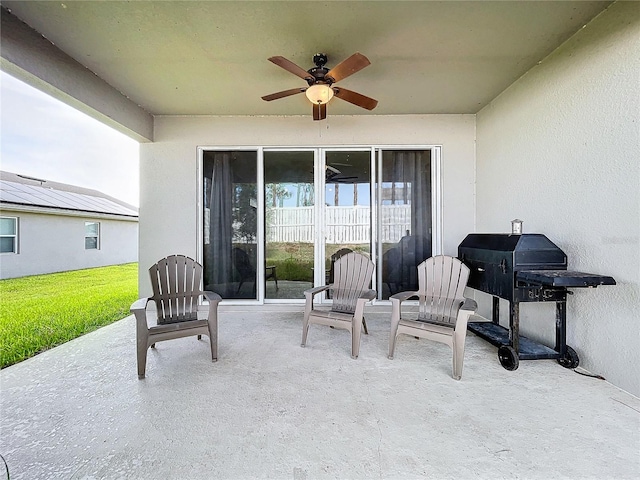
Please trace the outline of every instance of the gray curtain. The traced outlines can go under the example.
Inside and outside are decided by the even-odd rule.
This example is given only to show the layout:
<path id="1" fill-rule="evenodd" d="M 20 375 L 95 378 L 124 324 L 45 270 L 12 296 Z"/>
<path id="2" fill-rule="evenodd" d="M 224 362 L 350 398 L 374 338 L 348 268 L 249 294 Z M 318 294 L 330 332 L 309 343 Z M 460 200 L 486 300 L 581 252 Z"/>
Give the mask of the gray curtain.
<path id="1" fill-rule="evenodd" d="M 229 297 L 233 296 L 232 240 L 233 236 L 232 224 L 233 188 L 233 176 L 231 156 L 229 152 L 216 152 L 213 156 L 213 168 L 211 188 L 209 233 L 211 266 L 209 278 L 215 289 L 224 297 Z"/>
<path id="2" fill-rule="evenodd" d="M 405 162 L 409 164 L 412 171 L 409 178 L 412 180 L 411 187 L 411 231 L 413 235 L 421 236 L 428 241 L 429 254 L 423 260 L 431 256 L 430 248 L 431 244 L 432 210 L 431 170 L 430 151 L 416 151 L 414 152 L 405 152 L 406 156 Z"/>

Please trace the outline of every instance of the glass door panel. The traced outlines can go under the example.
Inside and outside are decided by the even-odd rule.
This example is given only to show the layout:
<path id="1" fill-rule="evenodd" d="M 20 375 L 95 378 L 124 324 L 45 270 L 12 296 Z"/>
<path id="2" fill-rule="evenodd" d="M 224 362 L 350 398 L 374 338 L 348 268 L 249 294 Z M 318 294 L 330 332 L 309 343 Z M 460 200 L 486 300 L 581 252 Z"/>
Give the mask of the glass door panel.
<path id="1" fill-rule="evenodd" d="M 354 250 L 371 255 L 371 150 L 365 151 L 325 151 L 324 221 L 325 225 L 325 281 L 329 283 L 333 282 L 333 264 L 341 256 Z"/>
<path id="2" fill-rule="evenodd" d="M 257 151 L 205 151 L 203 155 L 203 250 L 204 288 L 218 293 L 225 299 L 257 299 L 257 220 Z"/>
<path id="3" fill-rule="evenodd" d="M 315 151 L 264 151 L 264 177 L 265 191 L 264 195 L 265 223 L 265 299 L 304 299 L 304 290 L 313 286 L 314 260 L 316 229 L 314 169 Z"/>
<path id="4" fill-rule="evenodd" d="M 382 267 L 378 270 L 381 277 L 379 284 L 379 298 L 388 299 L 390 295 L 403 291 L 413 291 L 418 289 L 417 271 L 416 267 L 424 260 L 432 256 L 432 203 L 431 150 L 382 150 L 379 196 L 380 211 L 379 216 Z"/>

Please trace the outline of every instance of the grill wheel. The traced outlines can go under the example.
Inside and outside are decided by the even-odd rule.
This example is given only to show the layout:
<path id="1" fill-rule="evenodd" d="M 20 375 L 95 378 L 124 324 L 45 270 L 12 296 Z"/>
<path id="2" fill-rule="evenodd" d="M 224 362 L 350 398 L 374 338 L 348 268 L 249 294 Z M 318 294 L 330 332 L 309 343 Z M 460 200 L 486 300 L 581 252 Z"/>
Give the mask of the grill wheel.
<path id="1" fill-rule="evenodd" d="M 573 369 L 579 366 L 579 358 L 577 354 L 573 348 L 567 345 L 566 347 L 566 351 L 563 357 L 558 358 L 558 363 L 562 366 L 566 368 Z"/>
<path id="2" fill-rule="evenodd" d="M 519 358 L 517 353 L 513 347 L 508 345 L 501 345 L 498 350 L 498 357 L 501 364 L 505 369 L 511 371 L 516 370 L 519 366 Z"/>

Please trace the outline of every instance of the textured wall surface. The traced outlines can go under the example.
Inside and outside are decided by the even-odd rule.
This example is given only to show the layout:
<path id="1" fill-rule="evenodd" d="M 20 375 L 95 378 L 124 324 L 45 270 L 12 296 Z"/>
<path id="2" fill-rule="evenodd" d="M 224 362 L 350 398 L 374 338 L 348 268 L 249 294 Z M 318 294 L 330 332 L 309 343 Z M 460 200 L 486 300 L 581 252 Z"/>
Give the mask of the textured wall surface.
<path id="1" fill-rule="evenodd" d="M 37 214 L 3 209 L 2 216 L 19 217 L 19 254 L 0 254 L 0 278 L 10 278 L 111 265 L 136 262 L 138 257 L 138 221 L 115 220 L 104 218 L 42 214 Z M 85 221 L 100 221 L 100 250 L 85 250 Z"/>
<path id="2" fill-rule="evenodd" d="M 640 395 L 640 377 L 636 368 L 640 363 L 640 327 L 638 309 L 640 300 L 640 81 L 640 2 L 619 2 L 614 4 L 504 92 L 477 115 L 477 232 L 509 232 L 512 218 L 524 219 L 524 233 L 544 233 L 569 255 L 569 269 L 612 275 L 619 285 L 576 290 L 568 302 L 568 342 L 579 354 L 582 366 L 605 377 L 614 384 L 636 395 Z M 521 325 L 528 335 L 547 341 L 553 340 L 554 310 L 551 305 L 527 304 L 521 310 Z"/>
<path id="3" fill-rule="evenodd" d="M 309 117 L 157 117 L 154 135 L 155 143 L 140 145 L 141 184 L 140 199 L 140 293 L 149 292 L 146 268 L 162 257 L 177 252 L 196 257 L 200 240 L 198 233 L 198 185 L 199 179 L 197 147 L 218 146 L 233 148 L 252 146 L 318 147 L 390 145 L 397 146 L 442 145 L 442 174 L 443 252 L 455 255 L 459 243 L 474 227 L 474 163 L 475 115 L 434 115 L 408 116 L 333 116 L 322 122 L 315 122 Z"/>

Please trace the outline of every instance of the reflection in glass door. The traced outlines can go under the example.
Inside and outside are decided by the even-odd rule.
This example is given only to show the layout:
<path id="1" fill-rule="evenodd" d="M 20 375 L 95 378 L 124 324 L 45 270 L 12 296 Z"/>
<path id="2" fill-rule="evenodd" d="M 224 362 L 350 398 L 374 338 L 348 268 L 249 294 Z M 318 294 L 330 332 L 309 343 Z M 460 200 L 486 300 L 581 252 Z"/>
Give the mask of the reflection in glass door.
<path id="1" fill-rule="evenodd" d="M 304 299 L 304 290 L 313 286 L 315 244 L 316 240 L 316 223 L 314 173 L 315 153 L 311 151 L 264 151 L 265 255 L 265 299 Z"/>
<path id="2" fill-rule="evenodd" d="M 335 261 L 343 255 L 352 251 L 362 252 L 371 255 L 371 150 L 359 151 L 325 151 L 324 221 L 325 235 L 324 255 L 325 269 L 325 283 L 333 283 L 333 268 Z"/>

